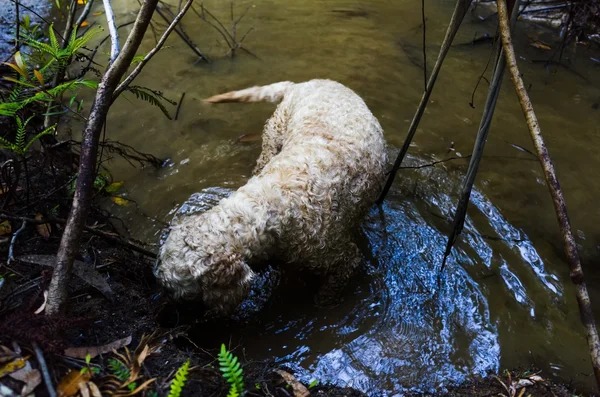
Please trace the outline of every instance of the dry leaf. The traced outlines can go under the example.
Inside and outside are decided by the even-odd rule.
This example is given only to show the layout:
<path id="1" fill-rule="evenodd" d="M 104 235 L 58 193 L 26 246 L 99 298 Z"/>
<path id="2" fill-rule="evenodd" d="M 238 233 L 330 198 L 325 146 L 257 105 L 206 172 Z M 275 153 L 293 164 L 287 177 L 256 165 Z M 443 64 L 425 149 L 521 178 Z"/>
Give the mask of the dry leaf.
<path id="1" fill-rule="evenodd" d="M 30 356 L 27 356 L 23 358 L 18 358 L 8 363 L 1 367 L 0 368 L 0 378 L 1 378 L 12 373 L 17 371 L 25 367 L 27 360 Z"/>
<path id="2" fill-rule="evenodd" d="M 81 397 L 90 397 L 90 392 L 86 382 L 81 382 L 78 384 L 79 392 L 80 390 Z"/>
<path id="3" fill-rule="evenodd" d="M 88 354 L 93 358 L 100 354 L 104 354 L 121 348 L 130 344 L 132 337 L 131 335 L 125 338 L 120 339 L 105 345 L 100 346 L 86 347 L 69 348 L 65 349 L 64 354 L 69 357 L 85 359 Z"/>
<path id="4" fill-rule="evenodd" d="M 47 224 L 42 224 L 36 225 L 36 229 L 39 234 L 46 239 L 50 238 L 51 228 L 50 224 L 46 223 Z M 41 213 L 37 213 L 35 217 L 35 219 L 39 221 L 43 219 L 43 217 Z"/>
<path id="5" fill-rule="evenodd" d="M 309 397 L 310 393 L 308 389 L 292 375 L 287 372 L 283 371 L 284 370 L 275 369 L 274 372 L 280 375 L 284 379 L 287 384 L 291 386 L 293 393 L 294 397 Z"/>
<path id="6" fill-rule="evenodd" d="M 91 371 L 85 371 L 84 373 L 74 370 L 70 370 L 61 380 L 58 385 L 56 390 L 59 397 L 68 397 L 73 396 L 79 392 L 79 384 L 83 382 L 84 383 L 91 379 Z"/>
<path id="7" fill-rule="evenodd" d="M 239 143 L 240 142 L 245 142 L 243 143 L 252 142 L 257 142 L 261 141 L 262 137 L 261 134 L 255 133 L 250 133 L 242 135 L 238 138 Z"/>
<path id="8" fill-rule="evenodd" d="M 80 25 L 80 27 L 85 27 L 89 25 L 89 22 L 87 21 L 83 21 Z"/>
<path id="9" fill-rule="evenodd" d="M 38 70 L 34 70 L 34 74 L 37 79 L 40 83 L 40 84 L 44 85 L 44 80 L 43 76 Z"/>
<path id="10" fill-rule="evenodd" d="M 112 289 L 102 275 L 91 266 L 79 260 L 74 260 L 73 273 L 81 279 L 110 299 L 113 295 Z M 17 257 L 16 259 L 23 262 L 32 263 L 44 266 L 55 267 L 56 263 L 56 258 L 52 255 L 37 255 L 25 255 Z"/>
<path id="11" fill-rule="evenodd" d="M 116 204 L 122 206 L 128 205 L 130 201 L 124 198 L 118 196 L 114 196 L 110 199 Z"/>
<path id="12" fill-rule="evenodd" d="M 88 384 L 87 384 L 92 397 L 102 397 L 102 395 L 97 385 L 93 382 L 88 382 Z"/>
<path id="13" fill-rule="evenodd" d="M 9 221 L 7 220 L 0 223 L 0 235 L 6 235 L 11 233 L 12 231 L 11 225 Z"/>
<path id="14" fill-rule="evenodd" d="M 14 379 L 25 383 L 21 392 L 21 395 L 24 396 L 30 395 L 41 383 L 42 379 L 40 371 L 32 368 L 31 363 L 27 362 L 25 367 L 9 375 Z"/>
<path id="15" fill-rule="evenodd" d="M 96 11 L 98 12 L 95 12 L 91 15 L 95 16 L 98 16 L 103 14 L 105 12 L 101 11 Z"/>
<path id="16" fill-rule="evenodd" d="M 34 314 L 38 314 L 42 313 L 42 312 L 45 308 L 47 303 L 48 291 L 49 290 L 45 290 L 43 294 L 44 298 L 44 302 L 42 304 L 34 313 Z"/>
<path id="17" fill-rule="evenodd" d="M 549 50 L 553 49 L 549 46 L 541 42 L 537 41 L 534 42 L 530 44 L 533 47 L 544 50 Z"/>

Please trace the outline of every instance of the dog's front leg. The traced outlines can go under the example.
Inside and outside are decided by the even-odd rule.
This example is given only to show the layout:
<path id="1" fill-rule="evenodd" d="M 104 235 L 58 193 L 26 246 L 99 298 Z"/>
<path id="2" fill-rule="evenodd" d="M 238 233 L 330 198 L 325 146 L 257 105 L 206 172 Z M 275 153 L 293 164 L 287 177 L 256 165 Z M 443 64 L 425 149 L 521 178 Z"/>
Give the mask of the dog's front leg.
<path id="1" fill-rule="evenodd" d="M 362 261 L 359 249 L 354 242 L 349 242 L 340 246 L 345 249 L 336 249 L 337 255 L 332 255 L 335 260 L 329 267 L 328 271 L 325 275 L 324 280 L 319 289 L 315 298 L 316 305 L 320 307 L 333 307 L 342 302 L 343 293 L 351 278 L 355 273 Z"/>

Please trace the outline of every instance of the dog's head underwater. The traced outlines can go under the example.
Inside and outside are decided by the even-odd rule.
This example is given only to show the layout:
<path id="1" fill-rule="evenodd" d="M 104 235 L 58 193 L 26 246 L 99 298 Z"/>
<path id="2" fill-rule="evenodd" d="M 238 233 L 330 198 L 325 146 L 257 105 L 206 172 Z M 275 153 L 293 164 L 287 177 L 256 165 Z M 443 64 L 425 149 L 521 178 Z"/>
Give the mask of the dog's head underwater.
<path id="1" fill-rule="evenodd" d="M 162 285 L 171 296 L 177 300 L 199 301 L 203 303 L 210 314 L 222 316 L 231 314 L 248 295 L 254 277 L 254 273 L 242 256 L 230 247 L 224 246 L 214 249 L 212 244 L 207 244 L 211 239 L 211 233 L 202 233 L 192 226 L 199 224 L 197 220 L 193 222 L 185 222 L 177 226 L 173 226 L 169 236 L 161 248 L 154 269 L 154 274 Z"/>

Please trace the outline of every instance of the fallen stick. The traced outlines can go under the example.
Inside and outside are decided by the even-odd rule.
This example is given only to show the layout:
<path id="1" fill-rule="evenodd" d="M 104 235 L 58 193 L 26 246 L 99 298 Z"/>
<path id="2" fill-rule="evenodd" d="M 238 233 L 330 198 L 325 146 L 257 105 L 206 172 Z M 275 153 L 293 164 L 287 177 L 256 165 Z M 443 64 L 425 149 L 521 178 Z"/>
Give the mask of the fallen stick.
<path id="1" fill-rule="evenodd" d="M 564 198 L 552 161 L 550 157 L 534 110 L 519 71 L 513 46 L 508 21 L 508 13 L 505 0 L 497 0 L 498 7 L 500 34 L 507 64 L 514 87 L 527 123 L 528 128 L 540 162 L 542 166 L 545 178 L 552 197 L 565 248 L 565 252 L 570 269 L 570 277 L 575 287 L 582 322 L 586 330 L 588 346 L 593 367 L 593 371 L 598 385 L 600 388 L 600 343 L 590 299 L 585 282 L 580 259 L 574 238 Z"/>

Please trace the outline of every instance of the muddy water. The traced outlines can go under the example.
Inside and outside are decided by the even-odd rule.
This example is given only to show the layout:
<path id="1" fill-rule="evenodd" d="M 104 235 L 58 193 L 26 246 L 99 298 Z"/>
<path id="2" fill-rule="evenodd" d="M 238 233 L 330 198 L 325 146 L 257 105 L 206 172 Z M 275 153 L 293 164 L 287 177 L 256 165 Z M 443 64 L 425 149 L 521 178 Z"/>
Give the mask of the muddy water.
<path id="1" fill-rule="evenodd" d="M 193 330 L 196 342 L 210 348 L 224 340 L 244 347 L 247 359 L 274 359 L 295 369 L 304 378 L 353 386 L 378 396 L 410 389 L 429 390 L 502 368 L 533 365 L 591 391 L 594 382 L 551 203 L 539 165 L 521 148 L 533 149 L 509 80 L 505 80 L 464 233 L 454 251 L 441 284 L 437 284 L 437 273 L 466 160 L 456 160 L 433 167 L 402 170 L 383 209 L 373 209 L 362 226 L 365 266 L 338 309 L 315 310 L 306 284 L 271 273 L 264 274 L 245 312 L 258 312 L 230 328 L 198 326 Z M 176 100 L 186 92 L 178 121 L 168 121 L 154 108 L 133 98 L 121 98 L 110 112 L 108 136 L 171 161 L 160 171 L 133 168 L 116 159 L 110 166 L 115 178 L 125 180 L 126 193 L 138 206 L 111 207 L 117 215 L 134 221 L 134 236 L 156 242 L 161 228 L 193 193 L 203 207 L 246 182 L 260 150 L 260 142 L 238 142 L 239 135 L 259 132 L 274 107 L 266 104 L 205 106 L 200 99 L 227 90 L 283 80 L 301 81 L 317 77 L 334 79 L 346 84 L 362 96 L 383 125 L 393 158 L 401 144 L 423 88 L 419 2 L 326 0 L 235 2 L 237 16 L 248 6 L 252 6 L 238 27 L 238 37 L 254 26 L 244 43 L 259 59 L 242 52 L 233 60 L 221 57 L 227 50 L 221 37 L 192 13 L 184 19 L 185 30 L 214 61 L 209 65 L 197 61 L 190 49 L 174 35 L 135 83 L 153 88 Z M 564 189 L 594 298 L 598 302 L 600 274 L 592 266 L 598 258 L 600 184 L 595 182 L 600 163 L 599 69 L 592 64 L 589 47 L 568 48 L 569 69 L 529 62 L 549 57 L 551 52 L 529 46 L 529 42 L 548 39 L 542 28 L 519 26 L 516 39 L 524 75 Z M 406 163 L 413 166 L 470 153 L 487 87 L 485 81 L 476 92 L 473 109 L 469 104 L 476 81 L 490 57 L 491 47 L 462 45 L 452 49 Z M 452 7 L 451 2 L 427 2 L 428 60 L 432 62 Z M 470 13 L 456 40 L 463 44 L 484 33 L 494 34 L 494 20 L 483 22 Z M 211 0 L 203 3 L 229 26 L 229 2 Z M 120 23 L 131 20 L 138 3 L 114 1 Z M 143 44 L 147 51 L 154 43 L 150 34 Z"/>

